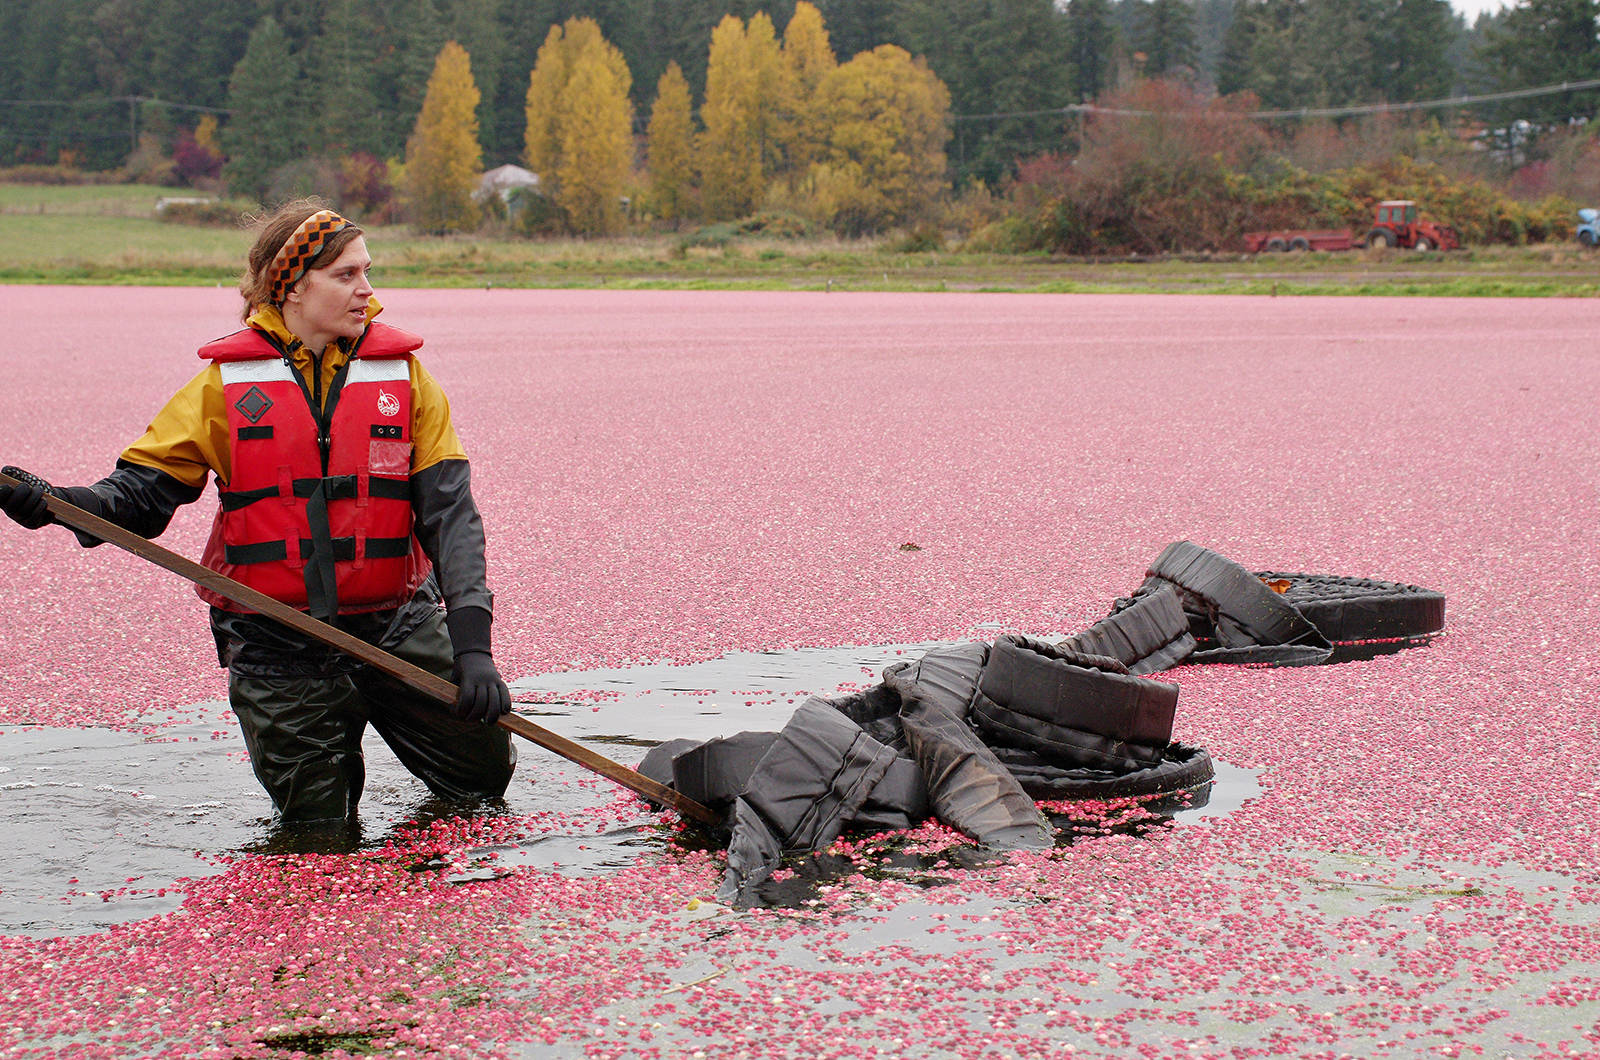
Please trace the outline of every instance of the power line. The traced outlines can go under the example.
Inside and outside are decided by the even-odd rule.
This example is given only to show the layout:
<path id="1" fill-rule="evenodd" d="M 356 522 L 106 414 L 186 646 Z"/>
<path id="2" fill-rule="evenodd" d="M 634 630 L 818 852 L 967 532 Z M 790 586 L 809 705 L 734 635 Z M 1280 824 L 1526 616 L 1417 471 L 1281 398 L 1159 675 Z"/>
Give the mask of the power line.
<path id="1" fill-rule="evenodd" d="M 1457 96 L 1431 100 L 1357 105 L 1343 107 L 1284 109 L 1221 114 L 1207 111 L 1191 111 L 1186 115 L 1200 118 L 1241 117 L 1258 120 L 1274 120 L 1290 118 L 1332 118 L 1456 107 L 1600 88 L 1600 78 L 1500 92 Z M 954 122 L 1092 114 L 1139 117 L 1154 116 L 1170 116 L 1175 113 L 1100 106 L 1092 103 L 1078 103 L 1052 109 L 950 116 Z"/>
<path id="2" fill-rule="evenodd" d="M 1248 117 L 1262 119 L 1271 119 L 1291 117 L 1339 117 L 1399 111 L 1438 109 L 1514 99 L 1557 94 L 1600 87 L 1600 78 L 1523 89 L 1474 95 L 1465 95 L 1440 99 L 1389 104 L 1373 104 L 1354 107 L 1267 111 L 1252 112 Z"/>
<path id="3" fill-rule="evenodd" d="M 155 104 L 175 109 L 225 115 L 231 114 L 231 109 L 169 101 L 157 98 L 133 95 L 107 97 L 89 97 L 80 99 L 66 100 L 0 99 L 1 106 L 71 107 L 114 104 L 118 105 Z"/>
<path id="4" fill-rule="evenodd" d="M 1297 108 L 1251 111 L 1236 116 L 1259 120 L 1273 120 L 1293 118 L 1332 118 L 1457 107 L 1600 88 L 1600 78 L 1513 90 L 1395 103 L 1379 103 L 1321 108 Z M 123 95 L 65 100 L 43 99 L 0 99 L 0 106 L 39 107 L 74 107 L 111 104 L 156 104 L 174 109 L 230 116 L 231 108 L 177 102 L 139 95 Z M 1037 110 L 950 115 L 952 122 L 987 121 L 1016 118 L 1059 117 L 1075 114 L 1095 114 L 1142 117 L 1173 113 L 1101 106 L 1093 103 L 1077 103 L 1055 108 Z M 1201 117 L 1222 116 L 1196 110 L 1195 115 Z"/>

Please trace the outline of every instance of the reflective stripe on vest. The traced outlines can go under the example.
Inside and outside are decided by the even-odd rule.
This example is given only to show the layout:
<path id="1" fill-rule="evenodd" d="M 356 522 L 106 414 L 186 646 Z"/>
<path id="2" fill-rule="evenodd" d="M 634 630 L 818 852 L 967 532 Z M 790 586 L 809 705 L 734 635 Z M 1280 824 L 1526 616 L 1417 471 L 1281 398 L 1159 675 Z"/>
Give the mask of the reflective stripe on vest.
<path id="1" fill-rule="evenodd" d="M 430 567 L 413 535 L 409 479 L 411 463 L 409 360 L 406 356 L 350 360 L 325 398 L 326 438 L 297 371 L 276 354 L 220 363 L 229 423 L 231 481 L 218 484 L 219 508 L 203 560 L 208 567 L 317 616 L 392 608 L 407 600 L 425 578 Z M 239 607 L 202 588 L 201 596 L 217 606 L 235 610 Z"/>

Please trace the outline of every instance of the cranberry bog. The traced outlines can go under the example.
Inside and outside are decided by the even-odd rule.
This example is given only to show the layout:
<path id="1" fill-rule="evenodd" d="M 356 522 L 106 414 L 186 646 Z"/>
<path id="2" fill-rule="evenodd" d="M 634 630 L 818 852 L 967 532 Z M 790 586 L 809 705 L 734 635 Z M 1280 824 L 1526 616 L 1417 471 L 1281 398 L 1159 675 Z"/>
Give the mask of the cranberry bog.
<path id="1" fill-rule="evenodd" d="M 1175 738 L 1205 747 L 1220 765 L 1208 806 L 1159 808 L 1136 801 L 1052 806 L 1063 838 L 1052 852 L 985 856 L 940 825 L 841 843 L 789 867 L 795 900 L 739 912 L 711 903 L 723 855 L 625 793 L 527 745 L 505 806 L 466 817 L 439 813 L 375 740 L 359 840 L 299 852 L 276 847 L 230 715 L 201 605 L 185 582 L 109 547 L 82 551 L 65 530 L 1 527 L 0 817 L 12 852 L 0 872 L 0 1056 L 1021 1057 L 1600 1057 L 1600 678 L 1593 660 L 1600 564 L 1595 526 L 1600 380 L 1588 300 L 560 291 L 390 291 L 384 320 L 425 335 L 424 361 L 450 394 L 488 532 L 497 655 L 524 712 L 627 763 L 658 740 L 778 727 L 802 695 L 862 687 L 891 660 L 944 640 L 1075 633 L 1101 618 L 1169 541 L 1192 540 L 1253 568 L 1412 582 L 1446 594 L 1446 631 L 1423 646 L 1329 666 L 1179 666 Z M 234 326 L 236 297 L 225 289 L 7 287 L 1 457 L 62 484 L 93 482 L 200 363 L 191 351 Z M 210 519 L 210 499 L 182 511 L 162 543 L 198 557 Z"/>

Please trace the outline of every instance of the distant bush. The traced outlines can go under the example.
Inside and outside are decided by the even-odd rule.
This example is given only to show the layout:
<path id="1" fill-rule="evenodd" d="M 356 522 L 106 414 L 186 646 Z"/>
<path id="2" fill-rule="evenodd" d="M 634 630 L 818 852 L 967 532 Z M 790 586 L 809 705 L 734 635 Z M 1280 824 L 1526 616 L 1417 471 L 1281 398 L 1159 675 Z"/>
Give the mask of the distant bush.
<path id="1" fill-rule="evenodd" d="M 1375 204 L 1384 199 L 1415 199 L 1425 217 L 1456 227 L 1466 244 L 1521 243 L 1564 238 L 1571 232 L 1576 205 L 1564 196 L 1547 195 L 1533 203 L 1521 201 L 1474 176 L 1453 174 L 1437 163 L 1404 155 L 1313 173 L 1285 159 L 1244 114 L 1254 100 L 1202 100 L 1178 86 L 1149 81 L 1110 102 L 1107 114 L 1090 120 L 1077 156 L 1048 155 L 1025 162 L 1005 192 L 1019 223 L 1003 220 L 980 227 L 967 241 L 969 249 L 1040 251 L 1080 255 L 1141 253 L 1146 254 L 1238 249 L 1247 230 L 1346 227 L 1360 238 L 1372 224 Z M 1525 180 L 1530 189 L 1541 186 L 1538 173 Z"/>
<path id="2" fill-rule="evenodd" d="M 676 244 L 680 251 L 695 248 L 722 249 L 740 234 L 734 222 L 717 222 L 681 236 Z"/>
<path id="3" fill-rule="evenodd" d="M 1400 156 L 1375 166 L 1359 166 L 1326 174 L 1330 191 L 1352 203 L 1347 223 L 1360 230 L 1371 224 L 1373 206 L 1382 199 L 1415 199 L 1425 217 L 1455 226 L 1465 244 L 1522 244 L 1569 237 L 1573 227 L 1576 204 L 1562 196 L 1548 196 L 1534 203 L 1522 202 L 1480 180 L 1451 178 L 1440 166 Z"/>
<path id="4" fill-rule="evenodd" d="M 176 186 L 182 183 L 173 159 L 167 152 L 160 138 L 151 132 L 141 132 L 138 138 L 136 148 L 127 156 L 121 171 L 126 182 L 169 186 Z"/>
<path id="5" fill-rule="evenodd" d="M 913 227 L 891 245 L 892 250 L 902 253 L 920 253 L 937 252 L 944 248 L 945 241 L 943 232 L 935 225 L 926 222 Z"/>
<path id="6" fill-rule="evenodd" d="M 802 219 L 791 214 L 775 212 L 761 212 L 737 220 L 719 222 L 704 226 L 679 238 L 677 245 L 680 251 L 692 248 L 722 248 L 739 237 L 758 236 L 768 238 L 792 239 L 805 238 L 811 234 L 810 226 Z"/>
<path id="7" fill-rule="evenodd" d="M 1010 211 L 1008 200 L 994 193 L 983 181 L 975 181 L 964 186 L 956 197 L 944 205 L 941 218 L 942 227 L 956 232 L 963 236 L 969 236 L 984 226 L 1007 216 Z"/>
<path id="8" fill-rule="evenodd" d="M 554 200 L 533 187 L 517 187 L 509 190 L 502 201 L 500 196 L 490 196 L 485 205 L 498 204 L 503 210 L 511 230 L 525 236 L 545 236 L 564 231 L 568 225 L 565 213 Z"/>
<path id="9" fill-rule="evenodd" d="M 1513 176 L 1512 192 L 1520 198 L 1528 199 L 1559 195 L 1585 206 L 1600 206 L 1600 145 L 1588 126 L 1547 136 L 1546 141 L 1551 148 L 1550 159 L 1535 164 L 1539 167 L 1536 179 L 1524 178 L 1520 172 Z"/>
<path id="10" fill-rule="evenodd" d="M 763 211 L 730 223 L 737 235 L 758 235 L 770 238 L 805 238 L 811 234 L 811 227 L 804 219 L 789 213 Z"/>
<path id="11" fill-rule="evenodd" d="M 28 164 L 0 168 L 0 183 L 52 185 L 105 185 L 125 182 L 120 174 L 113 172 L 81 170 L 71 165 Z"/>
<path id="12" fill-rule="evenodd" d="M 177 179 L 182 183 L 191 186 L 218 179 L 224 162 L 223 156 L 208 145 L 197 140 L 190 130 L 181 130 L 174 144 L 172 162 Z"/>
<path id="13" fill-rule="evenodd" d="M 236 200 L 226 200 L 178 198 L 168 198 L 157 201 L 155 213 L 158 220 L 169 223 L 201 226 L 238 227 L 245 213 L 254 208 L 254 204 Z"/>
<path id="14" fill-rule="evenodd" d="M 262 199 L 266 205 L 275 205 L 299 198 L 312 196 L 338 201 L 341 176 L 338 160 L 322 157 L 300 157 L 272 169 L 267 175 L 266 189 Z"/>
<path id="15" fill-rule="evenodd" d="M 963 250 L 975 253 L 1000 253 L 1005 254 L 1020 253 L 1036 248 L 1039 242 L 1033 219 L 1013 214 L 979 226 L 962 244 Z"/>
<path id="16" fill-rule="evenodd" d="M 1076 156 L 1048 155 L 1024 163 L 1006 193 L 1029 224 L 1022 249 L 1086 255 L 1167 252 L 1206 249 L 1235 239 L 1252 210 L 1252 188 L 1240 177 L 1268 156 L 1270 144 L 1258 125 L 1247 117 L 1254 97 L 1210 99 L 1177 82 L 1147 81 L 1105 100 L 1106 109 L 1087 119 Z"/>
<path id="17" fill-rule="evenodd" d="M 358 216 L 368 223 L 383 223 L 393 219 L 395 188 L 389 164 L 368 152 L 356 152 L 336 161 L 338 196 L 337 201 L 343 211 L 353 217 Z"/>

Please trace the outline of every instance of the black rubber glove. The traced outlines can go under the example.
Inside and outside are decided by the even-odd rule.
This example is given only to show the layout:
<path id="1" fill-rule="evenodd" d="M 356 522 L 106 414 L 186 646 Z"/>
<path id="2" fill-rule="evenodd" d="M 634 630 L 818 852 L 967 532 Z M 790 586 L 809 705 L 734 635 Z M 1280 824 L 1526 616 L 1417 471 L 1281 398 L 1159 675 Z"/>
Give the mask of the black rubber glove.
<path id="1" fill-rule="evenodd" d="M 490 649 L 492 615 L 486 608 L 464 607 L 447 612 L 445 620 L 450 633 L 455 659 L 453 679 L 458 686 L 458 696 L 454 707 L 456 715 L 465 720 L 491 723 L 511 711 L 510 694 L 494 663 Z"/>
<path id="2" fill-rule="evenodd" d="M 8 466 L 0 470 L 19 481 L 19 485 L 0 485 L 0 508 L 13 520 L 27 529 L 38 529 L 54 522 L 54 518 L 46 509 L 46 497 L 54 492 L 49 483 L 37 476 L 15 467 Z"/>
<path id="3" fill-rule="evenodd" d="M 491 723 L 511 711 L 511 700 L 508 688 L 499 673 L 489 652 L 471 651 L 456 656 L 453 677 L 458 687 L 458 695 L 454 708 L 456 715 L 464 720 Z"/>

